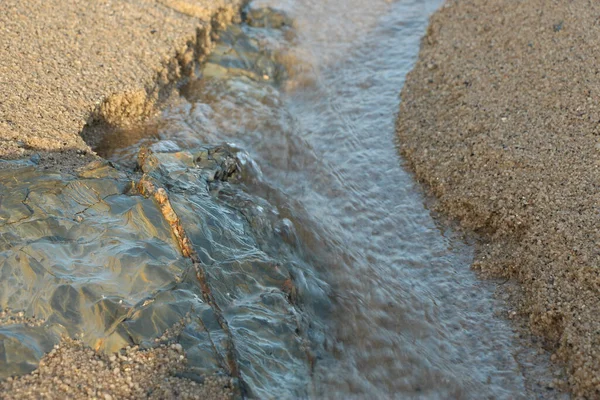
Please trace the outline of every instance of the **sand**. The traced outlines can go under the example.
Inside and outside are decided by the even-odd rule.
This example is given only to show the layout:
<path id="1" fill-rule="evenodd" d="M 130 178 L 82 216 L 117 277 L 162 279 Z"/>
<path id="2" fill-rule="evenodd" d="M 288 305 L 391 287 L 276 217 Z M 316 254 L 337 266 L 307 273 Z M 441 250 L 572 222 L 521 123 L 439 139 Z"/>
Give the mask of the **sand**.
<path id="1" fill-rule="evenodd" d="M 448 1 L 432 18 L 415 68 L 409 75 L 403 91 L 397 128 L 401 151 L 417 176 L 439 199 L 439 209 L 462 222 L 464 226 L 479 233 L 482 239 L 474 267 L 490 275 L 514 278 L 524 288 L 519 311 L 528 318 L 532 332 L 543 336 L 555 360 L 566 364 L 570 388 L 576 397 L 600 398 L 600 92 L 600 2 L 578 0 L 566 2 L 538 0 L 520 1 Z"/>
<path id="2" fill-rule="evenodd" d="M 49 164 L 69 163 L 76 167 L 90 160 L 91 150 L 80 134 L 84 126 L 106 123 L 119 126 L 137 122 L 151 116 L 170 94 L 173 84 L 193 73 L 195 63 L 203 58 L 210 49 L 212 26 L 230 22 L 242 0 L 128 0 L 115 2 L 108 0 L 36 0 L 22 1 L 6 0 L 0 7 L 0 158 L 20 158 L 39 151 L 44 164 L 51 152 L 59 154 Z"/>
<path id="3" fill-rule="evenodd" d="M 234 397 L 232 379 L 224 376 L 208 376 L 199 381 L 181 377 L 185 374 L 186 357 L 179 344 L 165 344 L 143 352 L 136 347 L 128 348 L 119 353 L 109 355 L 97 353 L 83 345 L 80 341 L 65 339 L 41 360 L 39 368 L 30 374 L 0 382 L 0 391 L 2 399 L 78 399 L 91 398 L 104 400 L 121 399 L 230 399 Z"/>

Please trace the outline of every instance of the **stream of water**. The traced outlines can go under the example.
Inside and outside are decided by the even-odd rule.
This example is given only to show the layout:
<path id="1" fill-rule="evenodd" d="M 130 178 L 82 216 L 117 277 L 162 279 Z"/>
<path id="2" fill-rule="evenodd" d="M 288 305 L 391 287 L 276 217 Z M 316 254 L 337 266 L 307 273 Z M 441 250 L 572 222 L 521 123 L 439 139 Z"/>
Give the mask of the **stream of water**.
<path id="1" fill-rule="evenodd" d="M 494 297 L 496 283 L 479 279 L 470 269 L 474 245 L 432 217 L 421 188 L 404 168 L 396 147 L 394 125 L 404 78 L 414 64 L 429 15 L 441 4 L 438 0 L 361 1 L 357 0 L 255 0 L 252 10 L 268 6 L 283 10 L 295 21 L 293 29 L 266 29 L 259 25 L 236 27 L 222 35 L 222 41 L 204 67 L 202 78 L 184 85 L 180 102 L 164 112 L 160 122 L 145 132 L 141 141 L 118 146 L 109 136 L 96 150 L 103 156 L 126 165 L 142 143 L 160 151 L 178 150 L 208 143 L 229 143 L 253 172 L 245 178 L 244 186 L 278 208 L 283 239 L 299 243 L 311 269 L 296 273 L 295 280 L 314 279 L 321 284 L 311 286 L 316 298 L 328 297 L 329 302 L 310 302 L 310 289 L 304 294 L 307 312 L 315 326 L 310 340 L 323 350 L 317 353 L 308 393 L 317 398 L 532 398 L 536 383 L 550 379 L 545 364 L 535 372 L 521 361 L 526 352 L 509 322 L 501 316 L 502 306 Z M 275 61 L 264 61 L 254 48 L 268 48 Z"/>

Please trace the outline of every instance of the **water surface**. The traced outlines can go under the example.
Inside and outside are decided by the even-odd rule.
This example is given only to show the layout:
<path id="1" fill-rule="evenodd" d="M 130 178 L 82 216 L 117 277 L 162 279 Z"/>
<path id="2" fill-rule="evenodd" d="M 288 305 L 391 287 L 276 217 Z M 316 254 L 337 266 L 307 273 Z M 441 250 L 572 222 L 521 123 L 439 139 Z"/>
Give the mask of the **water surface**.
<path id="1" fill-rule="evenodd" d="M 312 321 L 308 334 L 315 359 L 308 391 L 315 398 L 529 398 L 535 395 L 553 397 L 553 393 L 538 390 L 539 383 L 551 380 L 544 356 L 536 359 L 538 370 L 523 362 L 523 354 L 535 353 L 525 348 L 510 324 L 503 316 L 504 305 L 494 298 L 496 283 L 479 279 L 469 268 L 473 258 L 473 244 L 447 226 L 435 220 L 425 205 L 423 191 L 403 166 L 396 147 L 394 125 L 404 78 L 414 64 L 429 15 L 441 4 L 438 0 L 365 1 L 353 0 L 268 0 L 252 2 L 252 9 L 269 6 L 284 10 L 295 21 L 293 27 L 243 26 L 228 30 L 201 72 L 203 77 L 184 86 L 180 103 L 166 110 L 160 122 L 146 130 L 141 141 L 118 147 L 109 139 L 99 151 L 125 166 L 142 143 L 160 151 L 173 151 L 209 143 L 230 143 L 247 168 L 242 187 L 276 207 L 277 239 L 269 238 L 262 245 L 273 246 L 272 239 L 290 242 L 304 262 L 292 274 L 305 290 L 301 294 L 304 311 Z M 259 207 L 253 209 L 259 220 L 268 218 Z"/>

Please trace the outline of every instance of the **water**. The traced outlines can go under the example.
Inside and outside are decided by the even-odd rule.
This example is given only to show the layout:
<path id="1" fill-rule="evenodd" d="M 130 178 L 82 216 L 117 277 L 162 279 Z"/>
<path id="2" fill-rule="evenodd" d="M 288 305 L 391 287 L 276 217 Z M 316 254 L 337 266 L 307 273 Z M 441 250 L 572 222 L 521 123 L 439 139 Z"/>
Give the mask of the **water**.
<path id="1" fill-rule="evenodd" d="M 522 361 L 534 353 L 526 348 L 502 313 L 505 306 L 493 297 L 497 283 L 481 280 L 470 270 L 474 246 L 461 235 L 432 217 L 421 189 L 403 167 L 396 148 L 394 126 L 402 84 L 417 56 L 420 37 L 424 33 L 429 15 L 441 4 L 437 1 L 290 0 L 253 2 L 252 9 L 269 6 L 285 10 L 295 21 L 294 28 L 235 27 L 225 34 L 203 71 L 203 78 L 183 86 L 181 102 L 165 111 L 160 122 L 134 135 L 133 143 L 115 144 L 114 136 L 108 136 L 96 151 L 127 166 L 142 143 L 162 152 L 213 143 L 230 143 L 248 170 L 240 186 L 276 207 L 278 239 L 292 244 L 306 265 L 291 273 L 305 289 L 301 294 L 305 316 L 313 319 L 308 331 L 315 358 L 308 393 L 315 398 L 529 398 L 533 396 L 554 396 L 536 389 L 537 382 L 551 380 L 546 356 L 537 357 L 537 370 Z M 258 222 L 265 218 L 259 205 L 253 209 Z M 263 247 L 274 246 L 271 238 L 263 240 Z M 219 198 L 227 203 L 227 193 Z"/>

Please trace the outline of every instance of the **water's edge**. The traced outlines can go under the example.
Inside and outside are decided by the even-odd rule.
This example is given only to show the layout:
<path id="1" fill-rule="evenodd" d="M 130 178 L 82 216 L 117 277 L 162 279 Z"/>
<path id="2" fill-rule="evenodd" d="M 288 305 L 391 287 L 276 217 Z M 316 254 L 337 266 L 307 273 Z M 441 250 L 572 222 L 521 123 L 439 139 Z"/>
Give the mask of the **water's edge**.
<path id="1" fill-rule="evenodd" d="M 66 197 L 61 193 L 51 200 L 38 200 L 23 186 L 5 186 L 26 194 L 12 199 L 25 215 L 16 224 L 30 223 L 37 211 L 83 202 L 71 219 L 83 226 L 98 217 L 119 220 L 122 210 L 130 210 L 123 228 L 157 232 L 161 243 L 147 236 L 144 252 L 168 264 L 173 277 L 154 275 L 166 283 L 148 298 L 131 300 L 132 293 L 98 297 L 105 287 L 86 287 L 94 278 L 82 284 L 82 295 L 115 315 L 120 315 L 118 298 L 132 306 L 121 321 L 109 321 L 110 335 L 93 333 L 85 340 L 97 340 L 101 348 L 114 350 L 126 342 L 145 343 L 170 324 L 202 310 L 197 322 L 184 323 L 175 341 L 182 344 L 197 375 L 225 372 L 239 380 L 226 385 L 240 389 L 238 395 L 346 398 L 350 397 L 457 398 L 561 398 L 551 384 L 560 373 L 534 338 L 517 329 L 506 318 L 513 315 L 505 283 L 481 279 L 470 269 L 478 240 L 430 211 L 435 202 L 405 169 L 396 151 L 394 130 L 399 91 L 416 58 L 419 40 L 438 1 L 402 1 L 367 7 L 358 2 L 342 12 L 334 0 L 318 5 L 308 1 L 256 1 L 242 13 L 244 22 L 214 33 L 214 51 L 198 65 L 198 77 L 179 82 L 181 97 L 170 102 L 159 119 L 142 127 L 94 130 L 91 146 L 115 166 L 97 162 L 85 177 L 72 175 Z M 66 316 L 76 313 L 54 294 L 51 298 L 63 304 L 53 310 L 36 305 L 36 313 L 55 321 L 58 314 L 72 335 Z M 48 187 L 31 168 L 43 169 L 38 160 L 19 164 L 42 192 Z M 109 183 L 116 190 L 94 195 L 103 200 L 86 206 L 91 188 Z M 155 274 L 151 260 L 137 273 L 142 281 Z M 8 265 L 21 259 L 2 248 Z M 116 256 L 110 271 L 121 273 L 121 262 Z M 328 16 L 326 21 L 315 21 L 314 13 Z M 71 221 L 64 237 L 73 235 Z M 70 300 L 80 297 L 65 289 Z M 80 254 L 67 253 L 79 263 Z M 108 239 L 111 234 L 104 231 L 98 237 Z M 133 178 L 135 190 L 125 187 Z M 286 10 L 282 14 L 266 5 Z"/>

